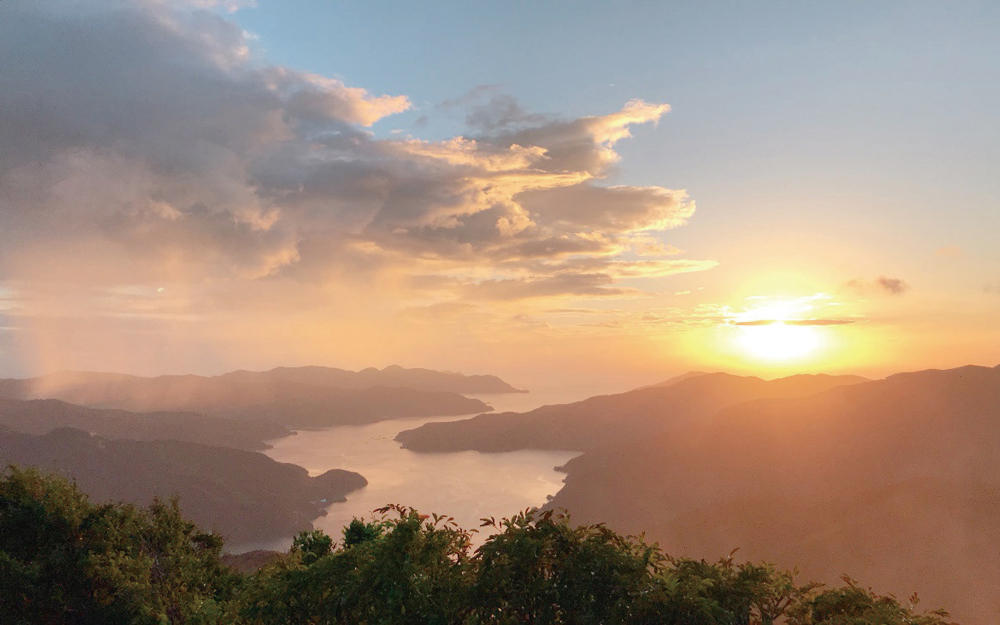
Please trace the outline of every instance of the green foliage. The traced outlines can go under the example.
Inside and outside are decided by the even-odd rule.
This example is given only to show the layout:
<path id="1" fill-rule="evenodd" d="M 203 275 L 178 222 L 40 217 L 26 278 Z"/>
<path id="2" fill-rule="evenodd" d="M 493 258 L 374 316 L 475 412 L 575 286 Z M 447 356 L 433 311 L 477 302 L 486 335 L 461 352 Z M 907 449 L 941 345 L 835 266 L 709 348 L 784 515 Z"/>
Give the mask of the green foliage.
<path id="1" fill-rule="evenodd" d="M 380 537 L 386 528 L 385 524 L 374 522 L 368 523 L 356 518 L 343 530 L 344 546 L 345 548 L 372 541 Z"/>
<path id="2" fill-rule="evenodd" d="M 155 502 L 145 510 L 122 504 L 94 505 L 68 480 L 12 467 L 0 480 L 0 624 L 190 623 L 303 624 L 340 623 L 359 625 L 405 624 L 630 623 L 708 625 L 945 625 L 943 612 L 915 613 L 916 595 L 906 604 L 862 588 L 847 577 L 845 587 L 824 590 L 818 584 L 796 585 L 793 575 L 768 564 L 736 563 L 731 556 L 715 563 L 667 556 L 640 538 L 622 536 L 602 525 L 573 526 L 564 514 L 525 512 L 501 521 L 484 520 L 493 532 L 475 552 L 471 548 L 471 534 L 448 517 L 424 515 L 396 504 L 376 511 L 376 521 L 355 520 L 344 531 L 341 547 L 321 531 L 301 532 L 295 539 L 291 551 L 252 575 L 242 576 L 220 564 L 222 540 L 216 535 L 202 532 L 182 517 L 177 501 Z"/>
<path id="3" fill-rule="evenodd" d="M 917 594 L 912 595 L 909 600 L 909 605 L 902 605 L 892 596 L 881 596 L 868 589 L 864 589 L 858 586 L 856 581 L 844 576 L 845 586 L 840 588 L 827 590 L 810 596 L 789 609 L 788 625 L 948 625 L 944 619 L 949 614 L 942 610 L 921 614 L 915 614 L 913 609 L 919 601 Z"/>
<path id="4" fill-rule="evenodd" d="M 0 598 L 4 607 L 0 619 L 6 623 L 50 622 L 59 623 L 67 620 L 63 615 L 72 610 L 78 614 L 80 622 L 94 622 L 115 611 L 113 606 L 94 601 L 90 595 L 87 577 L 84 573 L 86 550 L 86 525 L 91 523 L 89 505 L 73 484 L 63 480 L 47 480 L 34 470 L 21 471 L 14 468 L 0 483 Z"/>
<path id="5" fill-rule="evenodd" d="M 743 625 L 758 624 L 769 625 L 785 613 L 789 606 L 807 596 L 817 586 L 813 584 L 800 587 L 794 585 L 792 573 L 777 570 L 773 565 L 746 563 L 736 565 L 731 556 L 711 564 L 699 560 L 667 558 L 671 565 L 660 572 L 658 576 L 667 597 L 660 607 L 658 622 L 697 625 Z"/>
<path id="6" fill-rule="evenodd" d="M 656 581 L 648 574 L 658 553 L 652 547 L 623 537 L 600 525 L 571 526 L 566 517 L 548 512 L 537 515 L 526 512 L 498 523 L 491 519 L 484 522 L 498 531 L 478 551 L 478 577 L 470 599 L 480 620 L 489 623 L 566 623 L 639 622 L 649 611 L 652 597 L 657 595 Z"/>
<path id="7" fill-rule="evenodd" d="M 291 550 L 300 554 L 303 564 L 308 565 L 313 563 L 318 559 L 332 553 L 333 543 L 333 539 L 320 530 L 317 530 L 300 532 L 294 539 Z"/>
<path id="8" fill-rule="evenodd" d="M 292 557 L 259 573 L 244 599 L 244 616 L 252 623 L 387 623 L 440 624 L 460 622 L 467 611 L 466 588 L 471 578 L 469 533 L 457 527 L 450 517 L 420 515 L 414 510 L 400 506 L 389 506 L 376 512 L 383 518 L 369 525 L 357 520 L 344 534 L 350 545 L 310 562 L 293 552 Z"/>
<path id="9" fill-rule="evenodd" d="M 227 622 L 225 607 L 240 578 L 220 564 L 221 537 L 204 533 L 182 518 L 176 499 L 168 504 L 157 502 L 144 511 L 125 504 L 92 505 L 71 481 L 11 467 L 0 481 L 0 596 L 3 606 L 0 623 L 158 623 L 169 622 L 204 623 Z"/>

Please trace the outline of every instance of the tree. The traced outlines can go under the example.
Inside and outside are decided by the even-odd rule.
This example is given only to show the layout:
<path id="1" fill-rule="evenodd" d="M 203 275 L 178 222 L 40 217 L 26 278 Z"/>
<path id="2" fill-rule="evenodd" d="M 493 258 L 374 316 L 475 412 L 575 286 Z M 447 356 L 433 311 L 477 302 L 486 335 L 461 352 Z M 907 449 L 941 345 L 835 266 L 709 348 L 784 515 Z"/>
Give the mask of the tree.
<path id="1" fill-rule="evenodd" d="M 469 558 L 470 534 L 456 525 L 451 517 L 419 515 L 414 509 L 393 505 L 376 511 L 382 518 L 371 523 L 356 520 L 346 529 L 344 546 L 314 559 L 311 553 L 299 548 L 282 561 L 263 570 L 251 584 L 245 596 L 244 616 L 253 623 L 272 623 L 443 624 L 463 622 L 469 611 L 466 599 L 468 585 L 471 579 Z M 314 532 L 307 543 L 320 543 Z"/>
<path id="2" fill-rule="evenodd" d="M 0 594 L 4 607 L 0 623 L 158 623 L 167 622 L 204 623 L 227 622 L 228 603 L 240 578 L 220 563 L 222 540 L 218 535 L 202 532 L 182 517 L 177 500 L 166 503 L 155 501 L 147 510 L 124 504 L 92 505 L 73 483 L 61 477 L 10 467 L 0 481 Z"/>
<path id="3" fill-rule="evenodd" d="M 815 588 L 815 583 L 796 587 L 792 573 L 779 570 L 771 564 L 736 563 L 733 559 L 734 552 L 715 563 L 685 558 L 666 558 L 671 564 L 659 573 L 658 577 L 665 590 L 665 599 L 658 608 L 659 622 L 695 625 L 771 625 L 791 607 Z"/>
<path id="4" fill-rule="evenodd" d="M 492 519 L 484 519 L 484 524 L 500 531 L 488 539 L 477 551 L 478 575 L 472 590 L 471 601 L 482 623 L 564 623 L 642 622 L 661 593 L 650 573 L 661 561 L 658 551 L 642 542 L 621 536 L 602 525 L 571 526 L 568 515 L 549 512 L 538 514 L 527 511 L 498 523 Z"/>
<path id="5" fill-rule="evenodd" d="M 862 589 L 854 579 L 844 576 L 845 587 L 828 589 L 805 598 L 790 609 L 788 621 L 789 625 L 947 625 L 948 612 L 937 610 L 920 614 L 913 612 L 920 598 L 915 594 L 910 597 L 909 605 L 902 605 L 893 595 L 878 595 L 871 589 Z"/>
<path id="6" fill-rule="evenodd" d="M 0 479 L 0 624 L 190 623 L 304 624 L 347 623 L 354 625 L 422 624 L 615 623 L 698 625 L 771 625 L 782 620 L 789 625 L 946 625 L 944 611 L 916 613 L 916 594 L 906 604 L 863 588 L 847 577 L 842 588 L 824 589 L 818 584 L 797 585 L 793 574 L 765 563 L 735 563 L 732 555 L 717 562 L 669 557 L 640 537 L 622 536 L 601 524 L 573 526 L 568 515 L 527 511 L 505 520 L 483 519 L 495 532 L 473 553 L 470 532 L 458 527 L 451 517 L 424 514 L 395 504 L 380 509 L 372 522 L 356 519 L 344 529 L 342 546 L 320 530 L 299 533 L 290 551 L 252 575 L 243 576 L 221 565 L 222 539 L 184 520 L 177 498 L 140 508 L 124 504 L 91 504 L 70 480 L 12 467 Z"/>

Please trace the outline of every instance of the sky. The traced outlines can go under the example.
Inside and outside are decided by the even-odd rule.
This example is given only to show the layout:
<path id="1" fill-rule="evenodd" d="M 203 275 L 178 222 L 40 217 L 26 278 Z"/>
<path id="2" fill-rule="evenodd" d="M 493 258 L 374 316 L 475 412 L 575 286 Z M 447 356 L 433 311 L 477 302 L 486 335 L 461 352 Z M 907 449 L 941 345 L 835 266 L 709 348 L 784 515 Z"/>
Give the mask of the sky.
<path id="1" fill-rule="evenodd" d="M 66 369 L 120 371 L 146 375 L 316 364 L 354 369 L 393 364 L 499 374 L 520 386 L 573 383 L 608 387 L 653 382 L 694 368 L 773 376 L 802 372 L 856 373 L 876 377 L 903 370 L 1000 363 L 1000 123 L 1000 6 L 992 2 L 562 2 L 526 3 L 152 0 L 4 0 L 0 5 L 0 375 L 19 377 Z"/>

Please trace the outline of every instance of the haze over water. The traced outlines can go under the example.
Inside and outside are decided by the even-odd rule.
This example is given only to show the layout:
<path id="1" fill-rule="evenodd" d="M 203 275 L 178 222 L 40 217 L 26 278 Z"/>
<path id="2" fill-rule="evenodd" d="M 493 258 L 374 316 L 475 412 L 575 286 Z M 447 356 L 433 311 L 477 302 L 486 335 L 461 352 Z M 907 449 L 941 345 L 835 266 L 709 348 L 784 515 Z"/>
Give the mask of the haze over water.
<path id="1" fill-rule="evenodd" d="M 344 469 L 360 472 L 369 482 L 368 486 L 347 496 L 347 502 L 333 503 L 327 510 L 327 515 L 314 520 L 313 525 L 339 540 L 343 527 L 356 517 L 369 519 L 374 509 L 393 502 L 413 507 L 424 513 L 450 514 L 465 529 L 478 528 L 483 517 L 506 517 L 528 508 L 542 505 L 562 487 L 564 475 L 554 469 L 576 456 L 578 452 L 525 450 L 499 453 L 464 452 L 436 454 L 416 453 L 402 448 L 394 439 L 398 432 L 418 427 L 426 422 L 465 420 L 468 416 L 389 420 L 367 425 L 334 427 L 320 430 L 300 431 L 295 435 L 270 442 L 274 446 L 265 453 L 276 460 L 304 466 L 313 476 L 331 469 Z M 598 391 L 591 389 L 544 390 L 527 394 L 491 395 L 477 397 L 493 405 L 497 412 L 530 410 L 542 405 L 575 401 Z M 285 550 L 291 545 L 291 537 L 265 543 L 232 546 L 233 553 L 254 549 Z"/>

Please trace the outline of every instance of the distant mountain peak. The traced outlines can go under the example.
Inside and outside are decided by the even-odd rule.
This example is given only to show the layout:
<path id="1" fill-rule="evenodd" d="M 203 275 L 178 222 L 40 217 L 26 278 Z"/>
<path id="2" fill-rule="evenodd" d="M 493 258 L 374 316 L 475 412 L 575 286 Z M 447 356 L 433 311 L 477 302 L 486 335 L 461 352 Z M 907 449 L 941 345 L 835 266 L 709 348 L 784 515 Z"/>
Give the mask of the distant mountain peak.
<path id="1" fill-rule="evenodd" d="M 709 374 L 703 371 L 690 371 L 670 378 L 664 381 L 641 387 L 637 390 L 649 388 L 658 388 L 671 386 L 688 379 Z"/>

